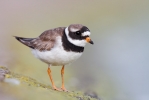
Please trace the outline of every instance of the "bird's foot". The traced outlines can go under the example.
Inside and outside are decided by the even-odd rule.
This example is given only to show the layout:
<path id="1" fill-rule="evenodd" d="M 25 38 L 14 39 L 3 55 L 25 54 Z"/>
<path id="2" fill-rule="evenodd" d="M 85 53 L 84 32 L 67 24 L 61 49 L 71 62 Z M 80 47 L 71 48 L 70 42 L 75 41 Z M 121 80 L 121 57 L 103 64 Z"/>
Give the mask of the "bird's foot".
<path id="1" fill-rule="evenodd" d="M 61 90 L 65 92 L 69 92 L 65 87 L 61 87 Z"/>
<path id="2" fill-rule="evenodd" d="M 55 86 L 53 86 L 53 89 L 57 91 L 63 91 Z"/>

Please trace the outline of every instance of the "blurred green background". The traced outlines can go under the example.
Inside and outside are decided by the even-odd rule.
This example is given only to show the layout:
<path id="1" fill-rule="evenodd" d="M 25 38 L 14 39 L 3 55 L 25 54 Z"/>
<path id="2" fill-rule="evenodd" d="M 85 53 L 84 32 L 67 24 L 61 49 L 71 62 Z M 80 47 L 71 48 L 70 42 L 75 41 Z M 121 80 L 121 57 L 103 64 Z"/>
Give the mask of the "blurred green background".
<path id="1" fill-rule="evenodd" d="M 32 37 L 36 37 L 40 35 L 45 30 L 61 26 L 66 26 L 77 23 L 82 24 L 88 27 L 91 31 L 91 37 L 95 44 L 93 45 L 87 44 L 85 51 L 83 55 L 80 59 L 69 65 L 65 69 L 65 85 L 68 90 L 83 91 L 91 90 L 96 92 L 102 99 L 107 100 L 149 100 L 149 32 L 149 0 L 81 0 L 65 0 L 61 1 L 55 0 L 30 0 L 32 1 L 24 0 L 1 0 L 0 3 L 0 65 L 4 65 L 8 67 L 13 71 L 25 75 L 32 77 L 45 84 L 51 85 L 49 78 L 47 74 L 47 65 L 35 58 L 31 53 L 29 48 L 23 45 L 17 41 L 11 36 Z M 52 72 L 55 83 L 60 88 L 61 82 L 60 71 L 61 67 L 57 66 L 52 67 Z M 2 96 L 7 100 L 7 93 Z M 0 93 L 4 93 L 1 90 Z"/>

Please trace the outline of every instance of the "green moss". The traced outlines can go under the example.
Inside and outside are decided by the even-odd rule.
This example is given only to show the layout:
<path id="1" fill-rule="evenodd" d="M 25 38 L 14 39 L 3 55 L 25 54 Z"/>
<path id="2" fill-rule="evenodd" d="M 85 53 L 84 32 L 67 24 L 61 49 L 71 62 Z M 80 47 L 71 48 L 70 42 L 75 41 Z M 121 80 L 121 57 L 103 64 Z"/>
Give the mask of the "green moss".
<path id="1" fill-rule="evenodd" d="M 97 100 L 96 98 L 92 98 L 89 96 L 84 95 L 84 93 L 79 91 L 71 92 L 61 92 L 53 90 L 51 86 L 43 84 L 44 83 L 41 83 L 34 79 L 27 76 L 26 76 L 9 71 L 6 67 L 4 67 L 0 66 L 0 69 L 7 70 L 8 73 L 5 74 L 5 78 L 9 79 L 12 78 L 19 80 L 21 85 L 18 86 L 22 86 L 17 89 L 18 92 L 21 87 L 22 90 L 22 88 L 26 91 L 22 91 L 20 92 L 25 92 L 20 94 L 21 95 L 24 94 L 31 95 L 31 96 L 27 98 L 38 99 L 40 98 L 38 96 L 42 97 L 43 95 L 44 100 L 46 100 L 46 96 L 48 98 L 49 95 L 49 98 L 54 98 L 50 100 L 56 99 L 59 100 L 58 98 L 60 98 L 60 100 L 64 100 L 62 99 L 67 100 L 67 99 L 70 100 L 74 100 L 72 99 L 77 100 Z M 39 94 L 37 95 L 35 95 L 36 93 L 37 90 Z M 19 95 L 19 94 L 15 94 L 18 95 Z M 25 90 L 24 88 L 25 86 Z"/>

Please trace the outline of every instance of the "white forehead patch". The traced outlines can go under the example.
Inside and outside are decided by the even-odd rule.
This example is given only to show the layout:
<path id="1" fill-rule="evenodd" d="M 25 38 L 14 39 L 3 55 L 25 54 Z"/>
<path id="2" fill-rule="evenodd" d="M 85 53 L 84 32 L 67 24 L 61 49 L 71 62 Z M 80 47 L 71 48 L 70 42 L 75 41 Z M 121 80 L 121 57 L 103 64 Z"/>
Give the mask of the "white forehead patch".
<path id="1" fill-rule="evenodd" d="M 82 32 L 82 36 L 90 36 L 91 33 L 88 31 L 87 31 L 83 33 Z"/>
<path id="2" fill-rule="evenodd" d="M 84 46 L 86 45 L 87 41 L 85 40 L 78 40 L 72 39 L 69 35 L 68 26 L 65 30 L 65 31 L 68 41 L 77 46 L 85 47 Z"/>

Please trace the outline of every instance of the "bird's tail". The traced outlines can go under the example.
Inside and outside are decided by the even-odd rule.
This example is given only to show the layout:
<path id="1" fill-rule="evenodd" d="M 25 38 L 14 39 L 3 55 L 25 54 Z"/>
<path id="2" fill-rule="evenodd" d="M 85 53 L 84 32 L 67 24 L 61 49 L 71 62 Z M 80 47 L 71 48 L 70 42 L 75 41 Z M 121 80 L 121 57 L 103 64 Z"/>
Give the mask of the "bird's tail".
<path id="1" fill-rule="evenodd" d="M 33 39 L 34 40 L 36 38 L 26 38 L 22 37 L 14 36 L 18 41 L 29 47 L 34 49 L 34 48 L 31 43 Z"/>

